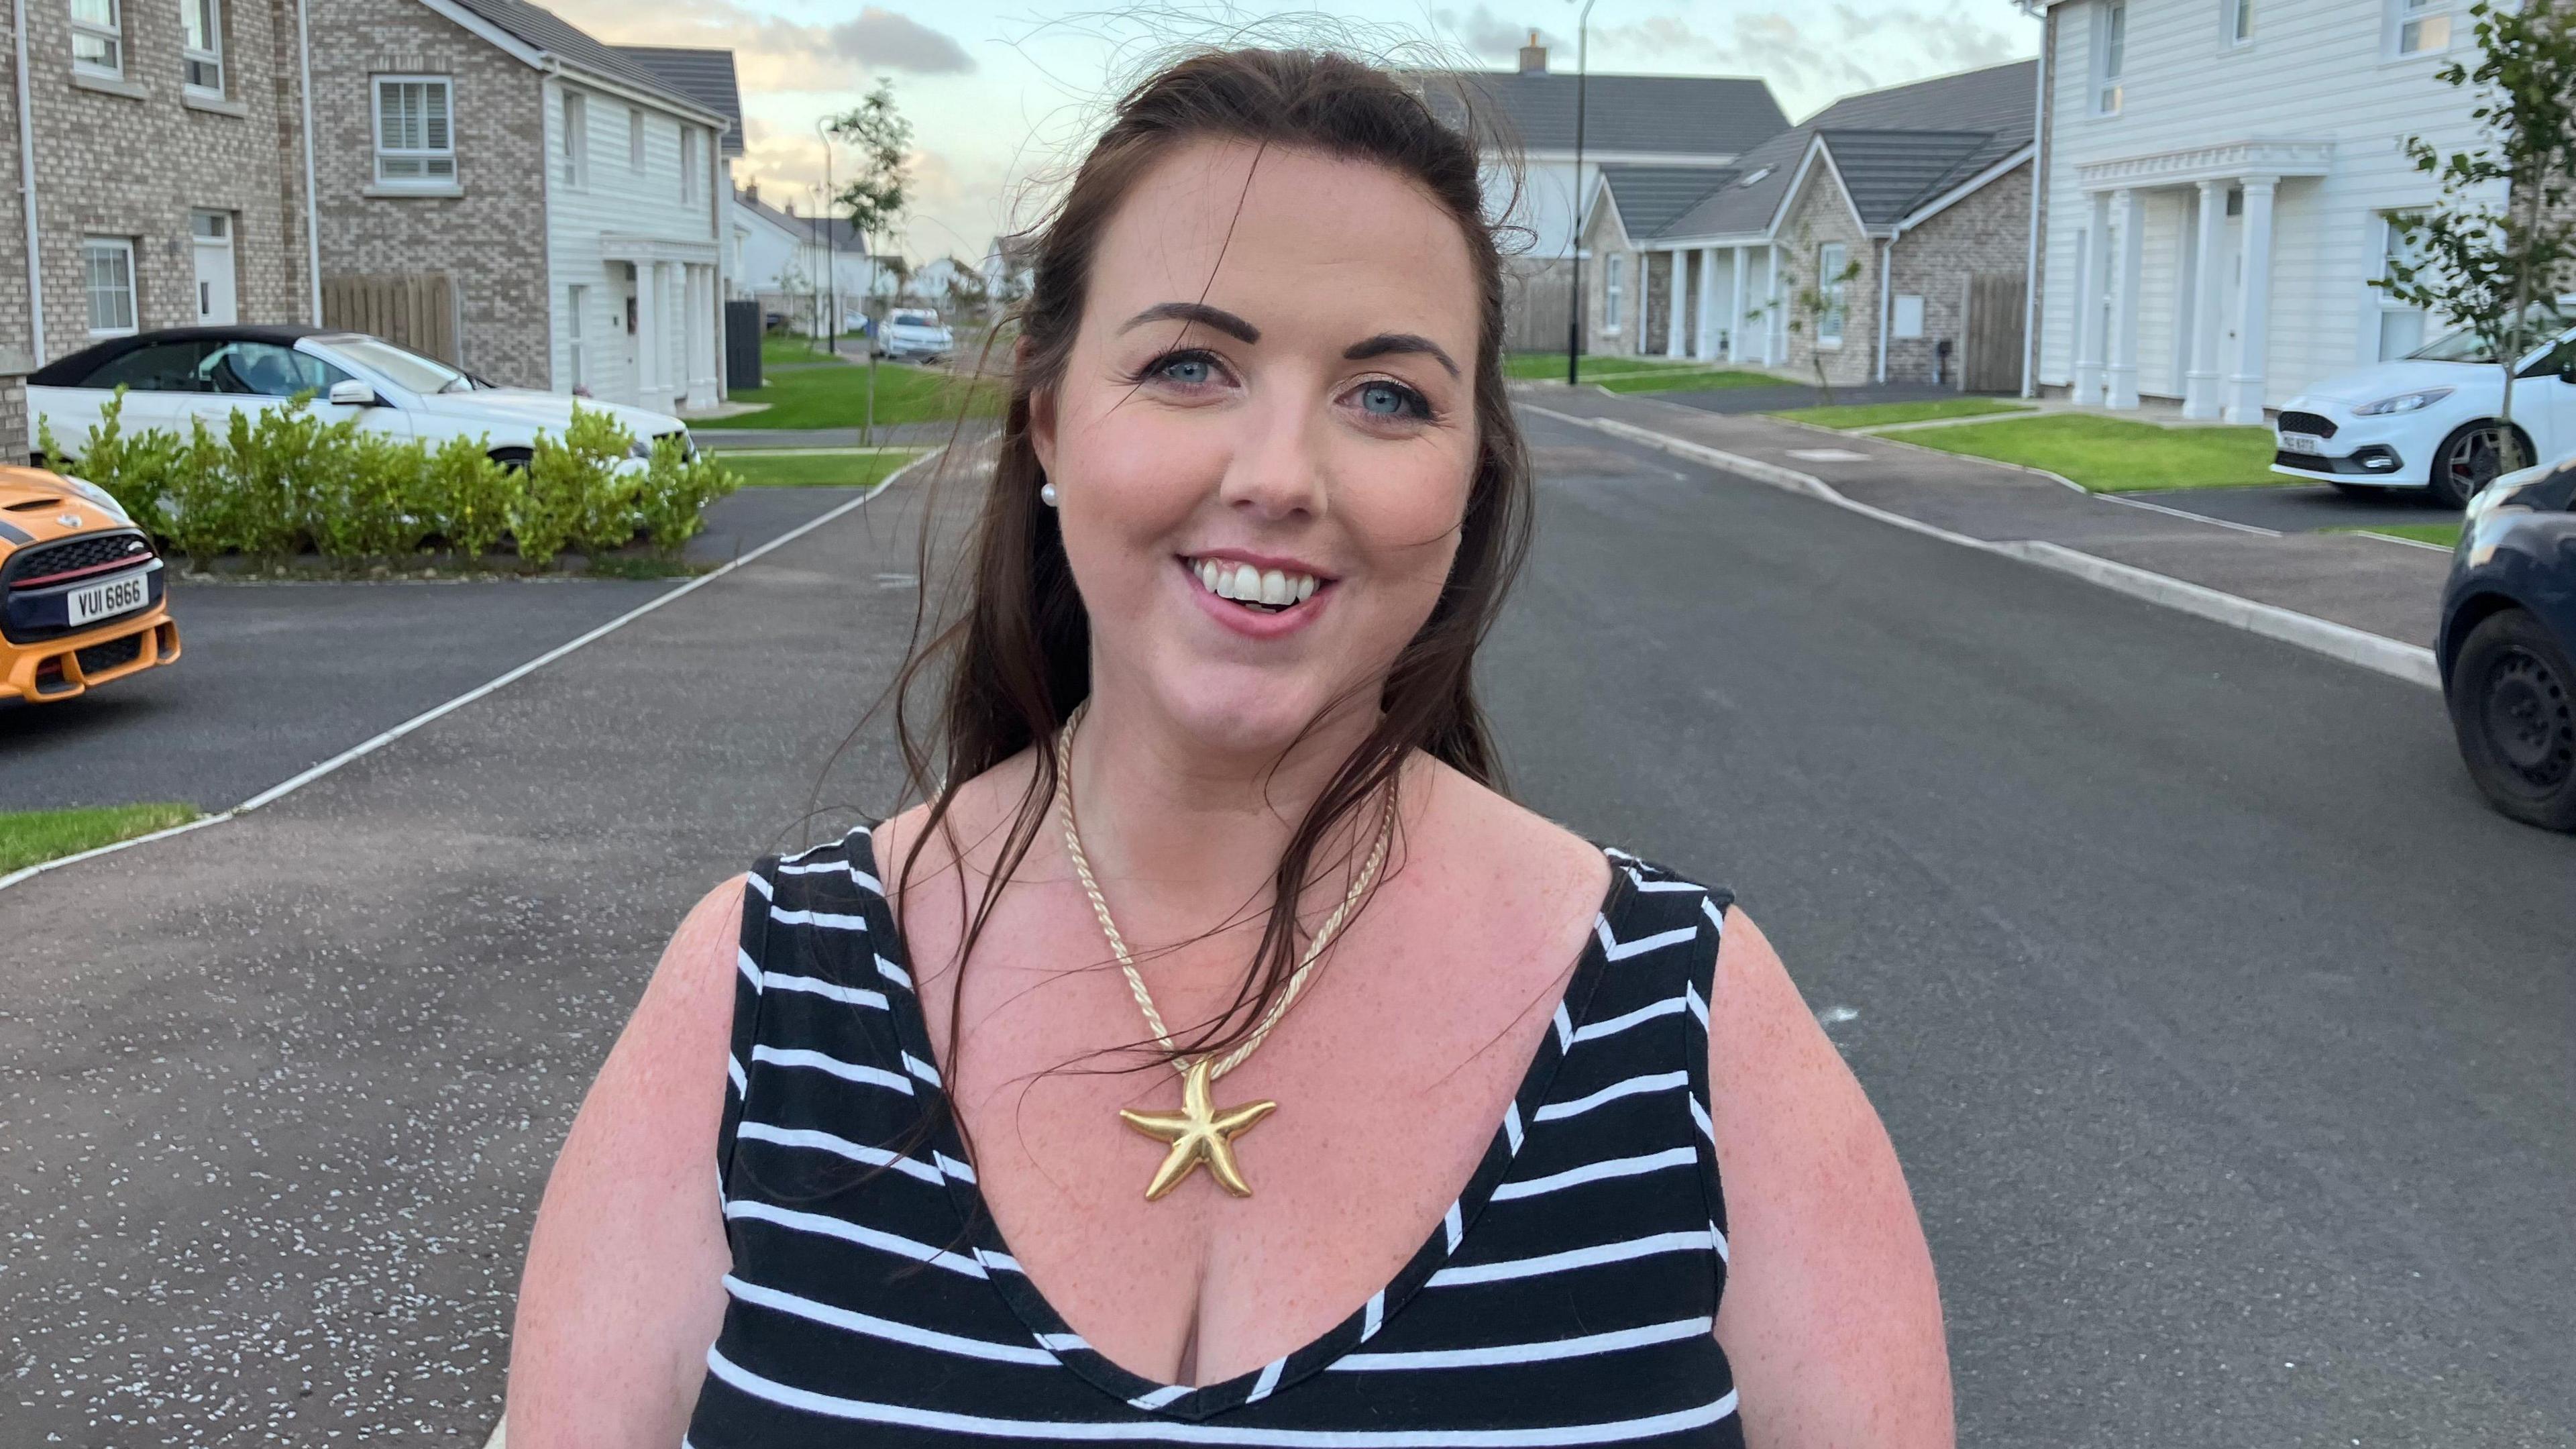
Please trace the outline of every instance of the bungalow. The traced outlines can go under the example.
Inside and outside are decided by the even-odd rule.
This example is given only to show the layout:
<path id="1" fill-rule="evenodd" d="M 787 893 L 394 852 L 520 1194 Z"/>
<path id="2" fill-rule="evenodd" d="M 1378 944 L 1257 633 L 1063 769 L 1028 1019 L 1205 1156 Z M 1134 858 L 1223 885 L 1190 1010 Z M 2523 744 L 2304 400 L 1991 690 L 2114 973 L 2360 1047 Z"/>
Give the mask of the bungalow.
<path id="1" fill-rule="evenodd" d="M 1583 238 L 1587 254 L 1599 260 L 1586 280 L 1593 351 L 1756 363 L 1822 373 L 1838 384 L 1904 380 L 1996 391 L 2019 387 L 2036 96 L 2036 63 L 2027 60 L 1848 97 L 1718 169 L 1609 166 L 1592 194 Z M 1801 292 L 1826 299 L 1814 316 L 1798 317 Z"/>

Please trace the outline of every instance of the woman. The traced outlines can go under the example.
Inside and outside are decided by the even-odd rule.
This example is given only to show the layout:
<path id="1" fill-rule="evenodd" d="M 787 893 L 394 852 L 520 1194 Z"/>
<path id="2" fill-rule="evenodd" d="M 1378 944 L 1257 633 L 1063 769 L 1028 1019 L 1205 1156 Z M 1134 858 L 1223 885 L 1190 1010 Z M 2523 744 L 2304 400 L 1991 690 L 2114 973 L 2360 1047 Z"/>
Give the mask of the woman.
<path id="1" fill-rule="evenodd" d="M 1909 1446 L 1950 1442 L 1948 1382 L 1929 1256 L 1883 1129 L 1757 931 L 1716 892 L 1584 841 L 1500 795 L 1468 668 L 1521 552 L 1530 481 L 1500 372 L 1501 268 L 1470 142 L 1389 75 L 1328 54 L 1238 50 L 1183 60 L 1127 96 L 1043 235 L 965 620 L 933 654 L 947 673 L 940 786 L 926 806 L 716 889 L 685 920 L 575 1124 L 539 1212 L 520 1304 L 508 1408 L 513 1447 L 1121 1441 L 1279 1445 L 1672 1443 Z"/>

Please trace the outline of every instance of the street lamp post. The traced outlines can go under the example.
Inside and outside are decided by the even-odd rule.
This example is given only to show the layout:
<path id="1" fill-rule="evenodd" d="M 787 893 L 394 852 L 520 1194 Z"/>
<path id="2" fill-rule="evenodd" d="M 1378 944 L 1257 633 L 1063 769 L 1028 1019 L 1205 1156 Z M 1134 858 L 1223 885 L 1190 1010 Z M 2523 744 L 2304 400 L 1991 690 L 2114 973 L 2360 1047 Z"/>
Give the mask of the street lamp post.
<path id="1" fill-rule="evenodd" d="M 1578 81 L 1575 141 L 1575 203 L 1570 244 L 1573 264 L 1569 304 L 1567 381 L 1570 386 L 1579 385 L 1579 361 L 1584 294 L 1582 284 L 1582 267 L 1584 206 L 1583 165 L 1586 108 L 1585 104 L 1588 67 L 1588 16 L 1596 0 L 1584 0 L 1578 18 Z"/>
<path id="2" fill-rule="evenodd" d="M 831 311 L 828 321 L 827 355 L 837 359 L 838 326 L 837 269 L 835 238 L 831 211 L 836 194 L 831 179 L 832 150 L 828 118 L 817 118 L 818 138 L 822 143 L 825 175 L 823 201 L 821 208 L 824 240 L 828 301 Z"/>

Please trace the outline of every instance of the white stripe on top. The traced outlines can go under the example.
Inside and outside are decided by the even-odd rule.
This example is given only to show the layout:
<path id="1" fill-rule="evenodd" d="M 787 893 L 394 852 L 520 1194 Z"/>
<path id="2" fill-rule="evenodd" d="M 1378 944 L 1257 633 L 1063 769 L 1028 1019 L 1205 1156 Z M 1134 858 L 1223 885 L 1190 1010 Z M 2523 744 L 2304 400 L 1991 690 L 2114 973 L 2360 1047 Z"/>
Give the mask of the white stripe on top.
<path id="1" fill-rule="evenodd" d="M 781 1066 L 811 1068 L 845 1080 L 863 1084 L 889 1087 L 909 1095 L 913 1093 L 913 1083 L 908 1077 L 863 1064 L 848 1062 L 811 1049 L 773 1047 L 765 1043 L 755 1043 L 752 1060 Z"/>
<path id="2" fill-rule="evenodd" d="M 1701 1336 L 1713 1332 L 1713 1317 L 1697 1318 L 1548 1341 L 1451 1349 L 1346 1354 L 1328 1366 L 1331 1371 L 1394 1371 L 1522 1364 L 1596 1355 Z"/>
<path id="3" fill-rule="evenodd" d="M 883 1010 L 889 1007 L 884 993 L 869 989 L 849 987 L 811 976 L 777 974 L 763 971 L 758 984 L 762 990 L 777 989 L 817 995 L 842 1003 Z"/>
<path id="4" fill-rule="evenodd" d="M 985 1264 L 971 1258 L 834 1217 L 772 1206 L 762 1202 L 736 1200 L 726 1203 L 725 1218 L 761 1221 L 798 1232 L 837 1239 L 978 1278 L 988 1277 Z"/>
<path id="5" fill-rule="evenodd" d="M 1505 1182 L 1494 1189 L 1490 1200 L 1503 1201 L 1540 1195 L 1592 1182 L 1627 1177 L 1697 1162 L 1696 1150 L 1688 1145 L 1643 1155 L 1597 1161 L 1550 1175 L 1525 1181 Z"/>
<path id="6" fill-rule="evenodd" d="M 814 1129 L 788 1128 L 745 1119 L 737 1127 L 738 1136 L 788 1147 L 816 1149 L 860 1163 L 887 1168 L 936 1186 L 944 1181 L 941 1169 L 886 1149 L 856 1142 L 831 1133 Z"/>
<path id="7" fill-rule="evenodd" d="M 1534 1115 L 1534 1120 L 1541 1122 L 1560 1120 L 1576 1116 L 1612 1101 L 1632 1095 L 1687 1086 L 1689 1078 L 1686 1070 L 1634 1076 L 1570 1102 L 1551 1102 L 1541 1107 Z"/>
<path id="8" fill-rule="evenodd" d="M 1714 1247 L 1712 1230 L 1662 1233 L 1619 1242 L 1594 1245 L 1520 1259 L 1441 1268 L 1426 1281 L 1426 1287 L 1442 1287 L 1506 1281 L 1553 1274 L 1673 1252 L 1711 1251 Z"/>
<path id="9" fill-rule="evenodd" d="M 1575 1030 L 1572 1041 L 1579 1043 L 1596 1040 L 1622 1032 L 1645 1021 L 1685 1010 L 1686 1004 L 1683 998 L 1676 996 L 1657 1001 L 1608 1020 L 1590 1023 Z"/>
<path id="10" fill-rule="evenodd" d="M 738 1300 L 858 1334 L 938 1352 L 994 1361 L 1047 1366 L 1058 1364 L 1056 1355 L 1042 1348 L 990 1342 L 927 1329 L 837 1307 L 748 1282 L 729 1273 L 722 1280 L 729 1293 Z"/>

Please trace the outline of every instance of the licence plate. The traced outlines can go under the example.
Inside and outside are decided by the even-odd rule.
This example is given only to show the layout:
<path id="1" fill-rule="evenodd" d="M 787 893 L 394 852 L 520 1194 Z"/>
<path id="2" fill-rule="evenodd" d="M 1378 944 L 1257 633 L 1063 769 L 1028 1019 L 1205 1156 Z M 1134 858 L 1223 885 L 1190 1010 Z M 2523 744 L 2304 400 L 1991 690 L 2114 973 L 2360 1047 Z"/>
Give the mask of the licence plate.
<path id="1" fill-rule="evenodd" d="M 2285 431 L 2279 435 L 2281 450 L 2319 457 L 2324 451 L 2322 439 L 2309 435 Z"/>
<path id="2" fill-rule="evenodd" d="M 148 569 L 121 575 L 72 592 L 69 596 L 69 624 L 75 627 L 91 621 L 127 612 L 143 606 L 148 600 Z"/>

